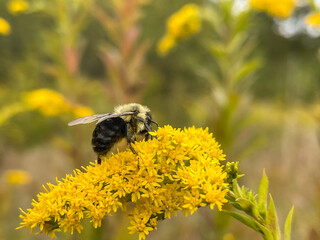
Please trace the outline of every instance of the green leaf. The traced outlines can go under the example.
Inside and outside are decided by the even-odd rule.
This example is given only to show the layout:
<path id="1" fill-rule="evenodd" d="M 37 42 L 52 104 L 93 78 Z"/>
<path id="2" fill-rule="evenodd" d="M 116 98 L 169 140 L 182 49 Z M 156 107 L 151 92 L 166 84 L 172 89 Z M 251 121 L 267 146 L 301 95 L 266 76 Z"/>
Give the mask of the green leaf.
<path id="1" fill-rule="evenodd" d="M 235 80 L 234 78 L 235 85 L 243 80 L 245 80 L 247 76 L 254 73 L 261 65 L 261 64 L 260 60 L 256 59 L 254 59 L 245 63 L 241 67 L 235 74 Z"/>
<path id="2" fill-rule="evenodd" d="M 225 47 L 221 42 L 217 41 L 214 41 L 210 42 L 210 48 L 209 48 L 211 52 L 217 59 L 221 60 L 226 58 L 226 54 Z"/>
<path id="3" fill-rule="evenodd" d="M 234 212 L 223 210 L 223 212 L 233 217 L 238 220 L 244 224 L 257 232 L 261 233 L 261 234 L 265 240 L 274 240 L 274 239 L 270 231 L 264 226 L 253 219 L 245 216 L 236 212 Z"/>
<path id="4" fill-rule="evenodd" d="M 274 238 L 271 232 L 268 228 L 257 222 L 257 224 L 263 232 L 263 236 L 265 240 L 274 240 Z"/>
<path id="5" fill-rule="evenodd" d="M 268 210 L 267 215 L 267 225 L 271 230 L 275 240 L 279 240 L 281 239 L 281 235 L 278 222 L 276 211 L 273 199 L 270 193 L 269 198 L 270 196 L 270 201 Z"/>
<path id="6" fill-rule="evenodd" d="M 265 170 L 263 170 L 263 175 L 260 183 L 258 197 L 258 204 L 259 204 L 258 208 L 260 215 L 264 218 L 262 219 L 266 219 L 267 203 L 268 185 L 269 184 L 268 179 L 265 173 Z"/>
<path id="7" fill-rule="evenodd" d="M 242 193 L 241 189 L 238 184 L 237 179 L 234 179 L 232 188 L 234 192 L 237 197 L 238 198 L 243 196 Z"/>
<path id="8" fill-rule="evenodd" d="M 235 37 L 231 38 L 230 43 L 229 41 L 227 48 L 228 46 L 228 51 L 229 55 L 239 54 L 240 51 L 246 41 L 248 37 L 248 35 L 244 33 L 239 33 L 235 35 L 233 36 Z M 241 57 L 244 59 L 245 57 L 246 56 Z"/>
<path id="9" fill-rule="evenodd" d="M 254 202 L 253 204 L 250 200 L 243 198 L 238 198 L 236 199 L 235 200 L 233 206 L 240 210 L 247 212 L 251 212 L 252 210 L 252 206 L 253 208 Z"/>
<path id="10" fill-rule="evenodd" d="M 292 207 L 286 219 L 285 223 L 284 236 L 284 240 L 290 240 L 291 238 L 291 227 L 292 217 L 293 215 L 294 207 Z"/>
<path id="11" fill-rule="evenodd" d="M 261 230 L 260 228 L 254 219 L 247 217 L 236 212 L 226 211 L 228 210 L 223 210 L 221 211 L 229 215 L 238 220 L 247 226 L 254 230 L 258 232 L 261 232 Z"/>

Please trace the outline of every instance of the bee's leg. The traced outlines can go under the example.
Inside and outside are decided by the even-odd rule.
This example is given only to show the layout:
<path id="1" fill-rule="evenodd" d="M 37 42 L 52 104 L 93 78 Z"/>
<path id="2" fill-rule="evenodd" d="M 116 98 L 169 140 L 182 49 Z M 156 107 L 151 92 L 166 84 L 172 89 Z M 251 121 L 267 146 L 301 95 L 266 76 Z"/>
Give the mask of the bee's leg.
<path id="1" fill-rule="evenodd" d="M 134 154 L 137 155 L 138 155 L 134 149 L 131 144 L 132 140 L 132 139 L 129 129 L 129 125 L 127 124 L 126 128 L 127 132 L 126 130 L 126 136 L 127 142 L 129 146 L 129 147 Z"/>
<path id="2" fill-rule="evenodd" d="M 158 126 L 156 127 L 159 127 L 159 124 L 153 120 L 150 121 Z"/>
<path id="3" fill-rule="evenodd" d="M 151 132 L 152 132 L 152 128 L 145 122 L 144 121 L 144 125 L 147 130 L 148 131 L 146 135 L 145 140 L 151 139 L 152 141 L 153 137 L 153 136 L 148 133 Z"/>
<path id="4" fill-rule="evenodd" d="M 101 160 L 100 155 L 99 153 L 97 156 L 98 157 L 97 162 L 99 164 L 101 164 Z"/>
<path id="5" fill-rule="evenodd" d="M 152 128 L 145 122 L 144 121 L 144 125 L 148 131 L 148 132 L 152 132 Z"/>
<path id="6" fill-rule="evenodd" d="M 157 127 L 158 129 L 159 125 L 156 121 L 155 121 L 151 119 L 151 123 L 155 124 Z M 151 140 L 153 138 L 153 136 L 151 136 Z M 154 136 L 156 139 L 157 137 L 158 136 Z"/>
<path id="7" fill-rule="evenodd" d="M 152 141 L 152 136 L 148 133 L 146 133 L 145 137 L 145 141 L 149 140 L 150 138 Z"/>
<path id="8" fill-rule="evenodd" d="M 132 141 L 129 129 L 129 125 L 127 124 L 126 128 L 127 132 L 126 134 L 127 142 L 129 146 L 129 147 L 134 154 L 138 156 L 137 152 L 135 151 L 131 144 Z M 139 159 L 138 161 L 137 166 L 138 170 L 140 168 L 139 163 Z"/>
<path id="9" fill-rule="evenodd" d="M 152 130 L 151 126 L 148 125 L 145 120 L 139 117 L 136 117 L 136 119 L 144 123 L 144 125 L 148 132 L 152 132 Z M 153 137 L 153 136 L 148 133 L 147 133 L 145 137 L 146 142 L 149 138 L 149 136 L 152 141 Z"/>
<path id="10" fill-rule="evenodd" d="M 131 144 L 131 142 L 128 143 L 129 147 L 134 154 L 137 155 L 138 155 L 136 151 L 134 149 Z"/>

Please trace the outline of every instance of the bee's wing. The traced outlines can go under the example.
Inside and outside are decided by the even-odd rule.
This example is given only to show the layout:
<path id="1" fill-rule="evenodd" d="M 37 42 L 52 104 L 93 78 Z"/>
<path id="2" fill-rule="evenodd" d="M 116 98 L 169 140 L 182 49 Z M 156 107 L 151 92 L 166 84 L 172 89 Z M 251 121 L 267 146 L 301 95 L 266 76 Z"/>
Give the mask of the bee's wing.
<path id="1" fill-rule="evenodd" d="M 82 117 L 75 119 L 68 123 L 68 126 L 72 126 L 80 124 L 87 124 L 93 122 L 98 121 L 97 124 L 107 119 L 112 118 L 128 115 L 131 115 L 135 113 L 133 112 L 127 112 L 123 113 L 120 113 L 122 114 L 116 113 L 96 114 L 91 116 Z"/>
<path id="2" fill-rule="evenodd" d="M 100 119 L 109 115 L 111 115 L 111 113 L 106 113 L 108 114 L 97 114 L 89 116 L 81 117 L 73 120 L 68 123 L 69 126 L 72 126 L 80 124 L 86 124 L 97 121 Z"/>
<path id="3" fill-rule="evenodd" d="M 132 112 L 125 112 L 123 113 L 112 113 L 109 115 L 105 114 L 107 115 L 103 116 L 100 118 L 99 119 L 97 123 L 98 124 L 103 121 L 110 118 L 114 118 L 128 115 L 132 115 L 136 113 Z"/>

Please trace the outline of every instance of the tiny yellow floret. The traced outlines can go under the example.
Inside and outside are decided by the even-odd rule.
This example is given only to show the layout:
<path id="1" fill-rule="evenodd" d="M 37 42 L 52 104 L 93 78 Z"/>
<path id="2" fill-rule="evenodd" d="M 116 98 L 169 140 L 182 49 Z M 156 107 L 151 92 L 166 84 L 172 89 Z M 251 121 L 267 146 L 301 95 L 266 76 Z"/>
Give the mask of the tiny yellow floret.
<path id="1" fill-rule="evenodd" d="M 38 194 L 38 199 L 32 203 L 32 207 L 21 215 L 22 220 L 21 227 L 29 228 L 33 232 L 41 232 L 55 236 L 55 232 L 61 230 L 72 233 L 76 231 L 80 233 L 83 229 L 81 222 L 83 218 L 89 218 L 95 228 L 100 227 L 102 221 L 105 217 L 119 211 L 125 212 L 129 219 L 130 224 L 128 228 L 130 233 L 137 233 L 139 240 L 145 239 L 150 232 L 156 229 L 158 222 L 171 217 L 181 211 L 186 215 L 195 213 L 199 207 L 208 206 L 212 209 L 216 206 L 220 211 L 223 204 L 227 202 L 225 197 L 227 193 L 227 175 L 220 163 L 226 158 L 219 145 L 208 131 L 208 129 L 194 128 L 176 129 L 170 126 L 166 126 L 154 132 L 157 137 L 147 141 L 136 142 L 132 145 L 138 155 L 134 155 L 130 149 L 113 155 L 100 164 L 94 163 L 84 168 L 84 171 L 75 170 L 73 175 L 68 175 L 61 181 L 57 180 L 56 185 L 48 183 L 44 193 Z"/>

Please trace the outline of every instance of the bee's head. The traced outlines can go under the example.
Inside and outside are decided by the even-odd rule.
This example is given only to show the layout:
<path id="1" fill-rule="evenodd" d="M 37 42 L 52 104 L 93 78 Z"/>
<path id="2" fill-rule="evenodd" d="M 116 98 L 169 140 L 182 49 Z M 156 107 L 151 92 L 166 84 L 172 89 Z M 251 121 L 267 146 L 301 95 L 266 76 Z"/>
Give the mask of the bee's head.
<path id="1" fill-rule="evenodd" d="M 123 119 L 128 122 L 133 118 L 131 117 L 138 117 L 144 119 L 144 120 L 147 119 L 147 113 L 150 114 L 150 110 L 148 107 L 135 103 L 131 103 L 123 105 L 122 105 L 115 107 L 114 112 L 117 113 L 134 112 L 134 114 L 133 115 L 123 116 Z"/>
<path id="2" fill-rule="evenodd" d="M 129 103 L 131 104 L 127 104 L 116 107 L 114 111 L 117 113 L 133 112 L 135 114 L 123 116 L 122 117 L 127 124 L 129 124 L 130 130 L 136 134 L 148 133 L 147 132 L 152 130 L 151 125 L 152 123 L 156 123 L 152 120 L 151 112 L 149 108 L 145 106 L 135 103 Z"/>

